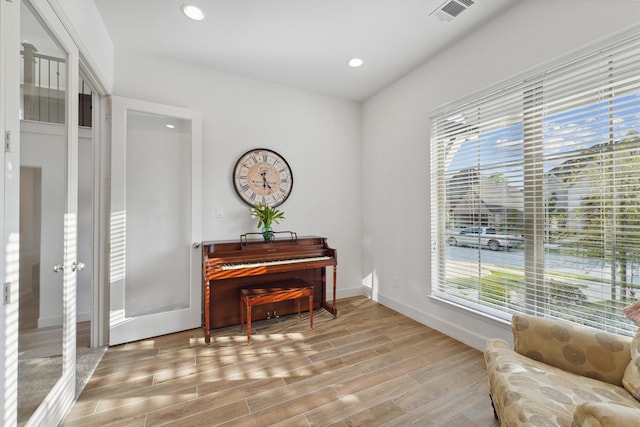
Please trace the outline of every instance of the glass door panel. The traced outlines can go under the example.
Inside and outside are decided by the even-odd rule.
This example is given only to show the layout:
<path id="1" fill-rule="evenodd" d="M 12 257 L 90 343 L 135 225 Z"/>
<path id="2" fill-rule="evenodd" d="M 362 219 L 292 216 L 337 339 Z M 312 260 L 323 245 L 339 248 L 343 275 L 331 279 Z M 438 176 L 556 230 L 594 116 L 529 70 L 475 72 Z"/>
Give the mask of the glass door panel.
<path id="1" fill-rule="evenodd" d="M 186 308 L 190 305 L 190 288 L 178 285 L 190 276 L 191 229 L 190 204 L 190 157 L 191 125 L 189 120 L 133 111 L 129 111 L 127 117 L 126 178 L 127 229 L 126 252 L 127 278 L 127 291 L 125 295 L 125 317 L 133 317 Z"/>
<path id="2" fill-rule="evenodd" d="M 56 18 L 47 2 L 40 0 L 22 0 L 20 14 L 21 69 L 20 74 L 20 216 L 18 374 L 18 424 L 41 425 L 44 420 L 55 421 L 71 402 L 75 380 L 75 354 L 69 351 L 69 341 L 75 341 L 75 327 L 70 321 L 75 309 L 77 170 L 75 159 L 77 151 L 77 132 L 70 131 L 78 121 L 69 113 L 78 107 L 70 104 L 71 86 L 76 86 L 70 72 L 74 64 L 77 74 L 77 52 L 57 21 L 55 31 L 48 24 Z M 53 32 L 63 35 L 63 39 L 57 38 Z"/>

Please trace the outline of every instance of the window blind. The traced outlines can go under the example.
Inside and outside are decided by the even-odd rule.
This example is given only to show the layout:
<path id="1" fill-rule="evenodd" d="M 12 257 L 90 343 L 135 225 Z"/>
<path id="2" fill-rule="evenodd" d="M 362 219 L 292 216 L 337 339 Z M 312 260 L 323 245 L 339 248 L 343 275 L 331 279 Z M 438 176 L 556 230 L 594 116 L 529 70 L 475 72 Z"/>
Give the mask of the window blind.
<path id="1" fill-rule="evenodd" d="M 591 51 L 586 51 L 439 110 L 432 118 L 431 160 L 432 296 L 505 320 L 517 312 L 563 319 L 619 333 L 630 334 L 636 329 L 622 314 L 622 307 L 640 299 L 640 34 L 635 29 L 608 41 Z"/>

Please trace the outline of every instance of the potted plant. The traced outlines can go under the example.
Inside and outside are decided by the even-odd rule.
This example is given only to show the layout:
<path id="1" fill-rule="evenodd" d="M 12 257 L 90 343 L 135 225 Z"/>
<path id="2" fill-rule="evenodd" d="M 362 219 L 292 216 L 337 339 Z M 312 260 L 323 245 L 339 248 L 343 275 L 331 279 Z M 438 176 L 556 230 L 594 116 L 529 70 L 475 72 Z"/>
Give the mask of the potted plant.
<path id="1" fill-rule="evenodd" d="M 280 220 L 285 219 L 283 211 L 274 208 L 266 204 L 262 204 L 258 203 L 251 210 L 251 216 L 258 219 L 257 228 L 262 230 L 264 240 L 268 242 L 273 239 L 272 223 L 280 223 Z"/>

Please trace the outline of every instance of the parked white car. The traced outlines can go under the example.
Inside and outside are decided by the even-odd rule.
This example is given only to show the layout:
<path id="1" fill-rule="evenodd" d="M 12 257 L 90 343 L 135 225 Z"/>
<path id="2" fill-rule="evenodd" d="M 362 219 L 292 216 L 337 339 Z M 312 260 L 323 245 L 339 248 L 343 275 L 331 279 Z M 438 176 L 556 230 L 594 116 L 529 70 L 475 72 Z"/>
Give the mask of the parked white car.
<path id="1" fill-rule="evenodd" d="M 486 247 L 495 251 L 502 249 L 514 248 L 523 245 L 523 236 L 519 235 L 503 234 L 499 234 L 495 228 L 485 227 L 474 227 L 466 227 L 456 232 L 451 231 L 447 241 L 450 246 L 459 246 Z"/>

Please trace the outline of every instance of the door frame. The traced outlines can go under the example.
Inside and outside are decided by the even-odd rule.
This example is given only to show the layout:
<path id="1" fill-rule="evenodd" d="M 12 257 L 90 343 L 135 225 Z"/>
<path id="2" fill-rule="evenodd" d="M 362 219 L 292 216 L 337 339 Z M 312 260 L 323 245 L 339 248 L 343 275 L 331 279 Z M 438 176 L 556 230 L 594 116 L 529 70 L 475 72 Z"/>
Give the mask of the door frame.
<path id="1" fill-rule="evenodd" d="M 106 285 L 109 281 L 108 229 L 109 195 L 108 185 L 110 177 L 110 115 L 106 114 L 110 109 L 110 99 L 104 86 L 92 71 L 90 66 L 81 56 L 79 65 L 80 71 L 80 76 L 89 84 L 93 91 L 92 102 L 92 120 L 93 156 L 92 160 L 93 176 L 93 206 L 92 210 L 93 232 L 92 262 L 93 268 L 91 272 L 91 327 L 90 348 L 108 346 L 109 312 L 108 288 Z"/>
<path id="2" fill-rule="evenodd" d="M 3 214 L 2 240 L 0 252 L 0 272 L 2 278 L 4 298 L 0 310 L 0 339 L 2 343 L 0 355 L 0 363 L 3 367 L 3 384 L 0 388 L 0 399 L 3 403 L 0 412 L 0 422 L 8 426 L 17 425 L 18 338 L 19 262 L 17 253 L 19 241 L 19 204 L 20 124 L 18 107 L 20 100 L 19 75 L 20 70 L 19 63 L 16 59 L 20 57 L 20 2 L 0 1 L 0 75 L 0 127 L 2 139 L 9 138 L 10 147 L 1 150 L 3 162 L 1 166 L 3 182 L 0 204 Z"/>

